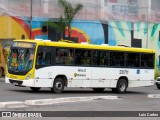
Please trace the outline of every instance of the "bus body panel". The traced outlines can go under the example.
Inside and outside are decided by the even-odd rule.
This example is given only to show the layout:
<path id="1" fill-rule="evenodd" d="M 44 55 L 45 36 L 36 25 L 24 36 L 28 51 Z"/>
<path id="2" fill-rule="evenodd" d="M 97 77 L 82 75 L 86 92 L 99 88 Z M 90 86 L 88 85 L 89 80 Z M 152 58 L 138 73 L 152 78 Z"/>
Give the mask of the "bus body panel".
<path id="1" fill-rule="evenodd" d="M 112 68 L 97 68 L 91 67 L 93 68 L 85 67 L 77 67 L 67 66 L 66 65 L 64 70 L 63 68 L 64 66 L 51 66 L 53 67 L 48 67 L 41 69 L 36 70 L 35 74 L 35 78 L 37 76 L 40 78 L 35 80 L 35 87 L 52 87 L 53 85 L 54 79 L 59 75 L 63 75 L 67 77 L 67 87 L 108 87 L 115 88 L 117 84 L 118 79 L 122 77 L 126 77 L 128 80 L 128 87 L 132 87 L 145 86 L 152 85 L 154 84 L 153 80 L 153 76 L 150 75 L 153 74 L 154 74 L 154 70 L 148 70 L 142 69 L 144 70 L 134 69 L 130 69 Z M 148 71 L 145 77 L 140 79 L 140 76 L 143 76 L 144 72 L 145 72 Z M 92 74 L 89 73 L 91 72 Z"/>
<path id="2" fill-rule="evenodd" d="M 149 86 L 154 85 L 154 80 L 146 80 L 144 81 L 140 80 L 138 81 L 133 81 L 131 82 L 131 86 L 129 87 L 138 87 Z"/>
<path id="3" fill-rule="evenodd" d="M 140 72 L 140 76 L 139 80 L 136 81 L 132 80 L 131 83 L 131 87 L 135 87 L 146 86 L 154 85 L 154 70 L 150 69 L 142 69 L 138 72 Z"/>
<path id="4" fill-rule="evenodd" d="M 94 88 L 99 87 L 97 88 L 104 87 L 115 88 L 120 77 L 124 77 L 128 78 L 128 87 L 134 87 L 145 86 L 154 85 L 154 82 L 152 74 L 154 74 L 154 70 L 148 70 L 144 69 L 137 73 L 137 69 L 125 69 L 105 68 L 101 68 L 77 67 L 66 67 L 66 69 L 63 69 L 63 66 L 57 67 L 59 66 L 55 66 L 51 67 L 47 67 L 42 69 L 35 70 L 35 79 L 23 80 L 13 79 L 11 80 L 19 81 L 23 81 L 22 86 L 37 87 L 52 87 L 53 85 L 54 79 L 59 75 L 65 75 L 67 78 L 67 87 L 89 87 Z M 120 75 L 121 70 L 128 71 L 128 74 L 126 75 Z M 6 77 L 5 80 L 6 83 L 10 83 L 9 78 Z M 92 70 L 92 75 L 90 75 L 90 73 Z M 144 75 L 145 73 L 145 77 Z"/>
<path id="5" fill-rule="evenodd" d="M 92 67 L 92 78 L 91 87 L 110 87 L 110 80 L 111 82 L 110 75 L 110 68 L 104 68 L 94 67 L 96 68 Z M 116 77 L 115 75 L 114 77 Z"/>
<path id="6" fill-rule="evenodd" d="M 154 70 L 150 69 L 141 69 L 140 78 L 140 80 L 153 80 L 154 76 Z"/>
<path id="7" fill-rule="evenodd" d="M 46 67 L 39 69 L 35 71 L 35 78 L 39 78 L 38 81 L 37 83 L 36 81 L 36 84 L 37 88 L 39 83 L 39 87 L 42 86 L 40 87 L 44 86 L 51 87 L 53 86 L 54 79 L 59 75 L 63 75 L 67 77 L 68 83 L 67 82 L 69 88 L 70 87 L 90 87 L 91 79 L 90 80 L 91 76 L 91 68 L 87 67 L 71 67 L 65 66 L 65 68 L 64 70 L 64 66 L 54 66 L 50 67 Z M 46 79 L 46 83 L 42 83 L 45 81 Z"/>

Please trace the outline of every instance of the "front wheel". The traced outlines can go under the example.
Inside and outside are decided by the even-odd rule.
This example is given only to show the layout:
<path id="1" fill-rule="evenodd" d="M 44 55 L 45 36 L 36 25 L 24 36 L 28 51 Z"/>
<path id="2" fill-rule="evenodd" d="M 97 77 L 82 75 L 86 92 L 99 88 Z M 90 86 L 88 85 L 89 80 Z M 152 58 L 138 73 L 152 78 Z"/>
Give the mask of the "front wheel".
<path id="1" fill-rule="evenodd" d="M 64 84 L 65 86 L 64 81 L 62 78 L 57 78 L 54 80 L 53 87 L 52 86 L 51 91 L 58 94 L 63 92 L 64 88 Z"/>
<path id="2" fill-rule="evenodd" d="M 156 84 L 157 88 L 160 89 L 160 84 Z"/>
<path id="3" fill-rule="evenodd" d="M 40 87 L 30 87 L 32 91 L 37 92 L 42 88 Z"/>

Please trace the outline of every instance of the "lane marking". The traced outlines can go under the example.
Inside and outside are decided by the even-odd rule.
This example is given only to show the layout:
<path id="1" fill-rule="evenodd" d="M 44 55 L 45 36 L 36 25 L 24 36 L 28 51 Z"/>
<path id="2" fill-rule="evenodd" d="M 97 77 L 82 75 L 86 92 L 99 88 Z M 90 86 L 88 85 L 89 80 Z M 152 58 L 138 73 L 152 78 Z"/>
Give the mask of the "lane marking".
<path id="1" fill-rule="evenodd" d="M 148 97 L 151 98 L 160 98 L 160 94 L 148 94 Z"/>

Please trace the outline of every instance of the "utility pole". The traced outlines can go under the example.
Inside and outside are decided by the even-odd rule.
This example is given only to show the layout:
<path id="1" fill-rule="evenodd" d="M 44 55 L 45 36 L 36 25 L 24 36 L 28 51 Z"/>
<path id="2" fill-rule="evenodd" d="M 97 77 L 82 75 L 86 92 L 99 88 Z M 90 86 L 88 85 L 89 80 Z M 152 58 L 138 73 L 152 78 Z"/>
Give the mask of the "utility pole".
<path id="1" fill-rule="evenodd" d="M 32 10 L 33 12 L 32 8 L 33 10 L 32 5 L 32 0 L 30 0 L 30 40 L 32 37 Z"/>
<path id="2" fill-rule="evenodd" d="M 100 4 L 101 8 L 101 18 L 99 19 L 104 20 L 105 16 L 104 15 L 105 8 L 103 7 L 105 7 L 105 3 L 104 0 L 101 0 L 101 6 Z"/>
<path id="3" fill-rule="evenodd" d="M 146 44 L 146 48 L 149 48 L 149 32 L 148 34 L 149 30 L 149 16 L 151 13 L 151 0 L 148 0 L 147 14 L 147 35 Z"/>

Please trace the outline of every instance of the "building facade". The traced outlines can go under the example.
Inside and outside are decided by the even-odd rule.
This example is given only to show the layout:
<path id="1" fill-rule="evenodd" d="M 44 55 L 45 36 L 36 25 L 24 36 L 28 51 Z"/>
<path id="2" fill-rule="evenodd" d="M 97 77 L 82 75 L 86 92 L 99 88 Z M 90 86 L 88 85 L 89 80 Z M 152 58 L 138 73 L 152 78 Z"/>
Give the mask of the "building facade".
<path id="1" fill-rule="evenodd" d="M 108 44 L 112 46 L 123 45 L 131 47 L 135 47 L 155 49 L 157 58 L 156 56 L 157 75 L 160 75 L 160 28 L 160 12 L 159 7 L 160 3 L 159 0 L 86 0 L 66 0 L 74 4 L 72 5 L 79 3 L 83 4 L 83 9 L 76 15 L 75 19 L 72 23 L 72 37 L 80 42 L 88 42 L 91 44 Z M 60 36 L 55 29 L 44 26 L 42 22 L 50 20 L 54 22 L 63 14 L 63 9 L 59 7 L 57 0 L 0 0 L 0 39 L 14 39 L 29 38 L 36 39 L 34 38 L 50 39 L 53 41 L 58 41 L 60 38 Z M 64 36 L 69 35 L 66 30 Z"/>

